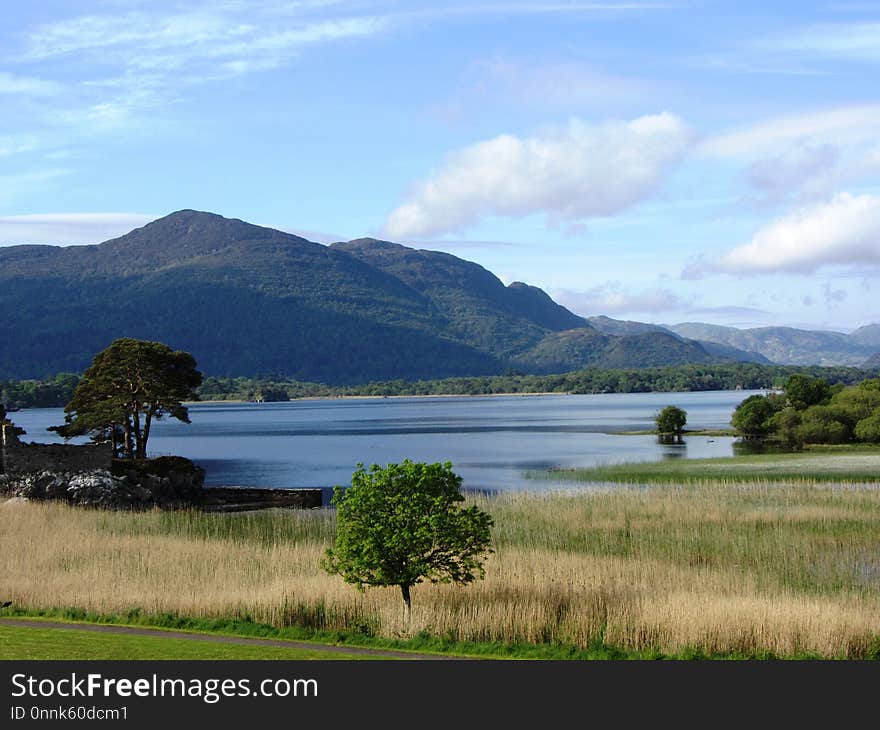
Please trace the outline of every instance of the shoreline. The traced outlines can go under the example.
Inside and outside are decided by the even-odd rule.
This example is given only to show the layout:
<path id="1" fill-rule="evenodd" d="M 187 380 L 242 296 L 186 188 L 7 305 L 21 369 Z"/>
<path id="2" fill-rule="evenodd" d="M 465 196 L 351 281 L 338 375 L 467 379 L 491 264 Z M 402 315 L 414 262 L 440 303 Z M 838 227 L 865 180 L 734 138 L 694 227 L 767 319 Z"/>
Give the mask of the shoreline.
<path id="1" fill-rule="evenodd" d="M 453 393 L 431 394 L 393 395 L 340 395 L 308 396 L 291 398 L 286 401 L 258 401 L 239 399 L 207 399 L 195 401 L 185 401 L 184 405 L 221 404 L 256 404 L 289 403 L 301 401 L 352 400 L 367 400 L 441 398 L 517 397 L 564 396 L 574 395 L 570 392 L 510 392 L 508 393 Z M 599 395 L 597 394 L 584 394 L 588 395 Z"/>

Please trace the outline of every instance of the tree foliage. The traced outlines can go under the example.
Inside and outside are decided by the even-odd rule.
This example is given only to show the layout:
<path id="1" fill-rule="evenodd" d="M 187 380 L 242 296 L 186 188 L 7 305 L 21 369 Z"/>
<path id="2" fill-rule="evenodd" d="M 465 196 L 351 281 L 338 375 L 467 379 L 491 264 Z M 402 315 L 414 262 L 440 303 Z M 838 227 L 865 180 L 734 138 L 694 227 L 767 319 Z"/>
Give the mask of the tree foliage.
<path id="1" fill-rule="evenodd" d="M 740 435 L 750 438 L 759 438 L 767 435 L 775 428 L 772 420 L 775 414 L 785 406 L 785 400 L 775 395 L 764 396 L 760 395 L 754 395 L 747 398 L 737 407 L 732 416 L 731 423 Z"/>
<path id="2" fill-rule="evenodd" d="M 95 356 L 92 366 L 86 371 L 76 387 L 70 401 L 65 407 L 65 425 L 53 428 L 67 438 L 88 433 L 99 439 L 111 439 L 118 450 L 127 458 L 145 459 L 152 422 L 167 415 L 189 424 L 188 410 L 182 402 L 197 399 L 197 389 L 203 380 L 192 354 L 174 350 L 162 343 L 123 338 L 117 340 Z"/>
<path id="3" fill-rule="evenodd" d="M 198 392 L 202 400 L 282 401 L 295 398 L 333 396 L 378 396 L 452 394 L 471 395 L 509 393 L 570 393 L 577 394 L 600 393 L 663 392 L 781 388 L 791 374 L 797 373 L 822 378 L 835 385 L 852 385 L 864 380 L 866 373 L 860 369 L 845 367 L 783 366 L 737 363 L 713 365 L 686 365 L 658 368 L 622 369 L 589 368 L 573 372 L 549 375 L 526 375 L 513 371 L 504 375 L 445 378 L 436 380 L 389 380 L 344 386 L 336 386 L 282 378 L 206 377 Z M 62 374 L 46 380 L 0 381 L 0 401 L 19 407 L 63 407 L 71 397 L 79 376 Z M 875 384 L 874 389 L 880 388 L 880 380 L 874 379 Z"/>
<path id="4" fill-rule="evenodd" d="M 805 444 L 839 444 L 854 441 L 880 442 L 880 379 L 865 380 L 855 387 L 831 386 L 823 378 L 811 378 L 798 374 L 787 379 L 784 389 L 784 395 L 752 396 L 743 401 L 733 414 L 732 423 L 741 435 L 749 437 L 772 438 L 781 441 L 790 447 L 799 448 Z"/>
<path id="5" fill-rule="evenodd" d="M 400 586 L 407 614 L 411 605 L 410 588 L 423 581 L 466 584 L 484 576 L 483 561 L 490 552 L 490 529 L 493 524 L 492 517 L 474 505 L 462 507 L 461 478 L 453 472 L 451 463 L 436 464 L 416 463 L 405 459 L 401 464 L 373 465 L 368 471 L 360 463 L 352 477 L 350 489 L 336 488 L 332 502 L 337 506 L 337 535 L 334 547 L 326 552 L 323 568 L 363 590 L 372 586 Z"/>
<path id="6" fill-rule="evenodd" d="M 679 407 L 672 405 L 664 407 L 655 418 L 655 422 L 658 433 L 662 435 L 670 435 L 680 436 L 687 421 L 687 412 Z"/>
<path id="7" fill-rule="evenodd" d="M 801 374 L 794 374 L 788 378 L 783 387 L 784 392 L 789 404 L 799 410 L 807 407 L 826 403 L 831 398 L 831 389 L 829 384 L 824 378 L 816 378 Z"/>

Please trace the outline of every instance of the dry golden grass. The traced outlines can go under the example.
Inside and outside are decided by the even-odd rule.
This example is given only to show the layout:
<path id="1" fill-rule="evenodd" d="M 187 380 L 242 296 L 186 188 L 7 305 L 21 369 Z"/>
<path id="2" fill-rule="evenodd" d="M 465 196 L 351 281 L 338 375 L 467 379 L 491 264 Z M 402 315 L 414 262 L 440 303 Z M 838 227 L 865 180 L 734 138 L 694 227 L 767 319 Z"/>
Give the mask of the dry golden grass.
<path id="1" fill-rule="evenodd" d="M 486 579 L 467 587 L 422 585 L 414 588 L 412 621 L 405 625 L 398 589 L 374 589 L 362 594 L 318 568 L 323 552 L 333 539 L 334 513 L 277 511 L 232 515 L 151 512 L 138 514 L 89 511 L 55 504 L 9 503 L 0 506 L 0 597 L 27 608 L 78 608 L 99 613 L 123 613 L 132 609 L 197 617 L 245 616 L 276 625 L 300 624 L 327 629 L 369 628 L 382 635 L 403 636 L 423 631 L 464 640 L 550 642 L 587 646 L 599 637 L 614 646 L 674 653 L 689 647 L 711 652 L 819 653 L 828 656 L 863 657 L 880 635 L 880 490 L 877 486 L 781 485 L 737 485 L 708 484 L 563 495 L 518 495 L 479 499 L 496 518 L 495 553 L 487 563 Z"/>

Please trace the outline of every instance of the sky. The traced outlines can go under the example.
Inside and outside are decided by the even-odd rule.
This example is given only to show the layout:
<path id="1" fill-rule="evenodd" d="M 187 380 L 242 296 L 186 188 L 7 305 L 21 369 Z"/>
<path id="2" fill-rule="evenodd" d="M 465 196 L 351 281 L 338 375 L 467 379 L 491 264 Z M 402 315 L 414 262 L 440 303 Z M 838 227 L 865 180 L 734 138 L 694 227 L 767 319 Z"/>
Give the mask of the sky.
<path id="1" fill-rule="evenodd" d="M 578 314 L 663 323 L 698 321 L 741 327 L 780 325 L 847 331 L 880 319 L 876 304 L 880 286 L 880 2 L 672 2 L 296 0 L 39 0 L 5 4 L 0 31 L 0 245 L 31 243 L 69 245 L 101 242 L 176 210 L 192 208 L 294 232 L 323 243 L 371 235 L 476 261 L 503 279 L 538 285 Z"/>

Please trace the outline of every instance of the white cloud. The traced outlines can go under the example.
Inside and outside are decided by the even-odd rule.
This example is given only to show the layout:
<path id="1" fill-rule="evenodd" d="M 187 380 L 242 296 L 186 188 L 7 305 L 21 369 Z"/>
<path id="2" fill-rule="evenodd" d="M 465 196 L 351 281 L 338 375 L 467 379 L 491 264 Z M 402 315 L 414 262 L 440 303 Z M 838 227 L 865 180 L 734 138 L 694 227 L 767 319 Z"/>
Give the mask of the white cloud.
<path id="1" fill-rule="evenodd" d="M 635 292 L 625 289 L 620 283 L 612 282 L 595 287 L 585 291 L 553 290 L 553 298 L 567 308 L 584 316 L 600 314 L 613 314 L 652 313 L 682 310 L 685 306 L 679 296 L 667 289 L 656 288 Z"/>
<path id="2" fill-rule="evenodd" d="M 839 148 L 829 144 L 816 145 L 801 144 L 792 146 L 776 155 L 764 157 L 753 163 L 747 171 L 747 180 L 750 185 L 765 192 L 770 200 L 781 199 L 789 192 L 800 190 L 805 198 L 810 199 L 827 195 L 835 188 L 838 178 L 841 152 Z"/>
<path id="3" fill-rule="evenodd" d="M 35 244 L 69 245 L 98 243 L 122 235 L 155 219 L 157 216 L 133 213 L 85 213 L 65 214 L 40 214 L 0 217 L 0 245 Z"/>
<path id="4" fill-rule="evenodd" d="M 391 213 L 386 223 L 387 234 L 397 237 L 434 235 L 462 229 L 488 216 L 521 217 L 544 212 L 552 222 L 574 223 L 591 218 L 612 215 L 646 197 L 656 189 L 671 166 L 683 156 L 689 144 L 690 135 L 682 120 L 667 112 L 625 122 L 617 121 L 594 126 L 574 118 L 565 128 L 551 131 L 540 137 L 522 138 L 512 135 L 504 135 L 469 146 L 451 156 L 441 170 L 418 187 L 410 199 Z"/>
<path id="5" fill-rule="evenodd" d="M 771 202 L 796 196 L 800 203 L 828 196 L 841 186 L 880 173 L 880 104 L 865 104 L 777 117 L 708 138 L 697 147 L 697 152 L 705 157 L 747 163 L 746 182 L 767 196 Z"/>
<path id="6" fill-rule="evenodd" d="M 685 276 L 696 277 L 702 272 L 713 271 L 737 274 L 786 272 L 791 273 L 812 273 L 826 266 L 859 266 L 880 264 L 880 196 L 840 193 L 828 201 L 801 208 L 765 226 L 756 232 L 751 242 L 733 249 L 714 262 L 693 265 L 685 272 Z"/>
<path id="7" fill-rule="evenodd" d="M 355 17 L 318 20 L 296 17 L 280 22 L 278 18 L 268 18 L 257 13 L 230 12 L 222 6 L 215 9 L 208 6 L 203 10 L 162 16 L 156 13 L 134 12 L 118 15 L 87 15 L 43 26 L 29 34 L 24 59 L 33 61 L 75 55 L 79 60 L 86 55 L 105 60 L 110 56 L 119 61 L 124 68 L 159 73 L 168 73 L 183 69 L 187 75 L 197 75 L 220 64 L 232 73 L 245 73 L 270 67 L 288 59 L 304 46 L 351 37 L 372 35 L 384 29 L 385 20 L 375 17 Z"/>
<path id="8" fill-rule="evenodd" d="M 699 146 L 698 151 L 708 156 L 730 159 L 748 159 L 775 154 L 792 145 L 810 143 L 815 145 L 826 144 L 842 147 L 867 142 L 877 142 L 880 125 L 880 104 L 866 104 L 777 117 L 732 131 L 708 138 Z"/>

